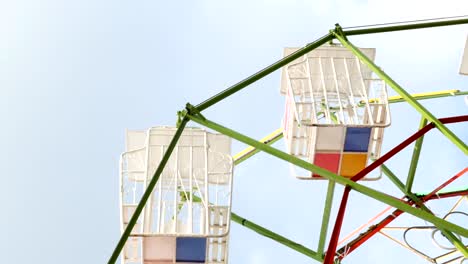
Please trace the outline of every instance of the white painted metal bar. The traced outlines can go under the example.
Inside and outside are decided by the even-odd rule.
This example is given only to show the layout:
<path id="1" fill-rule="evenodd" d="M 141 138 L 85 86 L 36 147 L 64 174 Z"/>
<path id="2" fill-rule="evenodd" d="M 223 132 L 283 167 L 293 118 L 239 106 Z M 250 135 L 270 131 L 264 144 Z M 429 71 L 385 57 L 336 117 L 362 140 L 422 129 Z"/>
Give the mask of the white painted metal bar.
<path id="1" fill-rule="evenodd" d="M 193 146 L 189 146 L 189 161 L 190 159 L 189 166 L 189 192 L 190 194 L 188 208 L 188 216 L 189 232 L 192 233 L 193 231 L 193 190 L 194 192 L 193 183 L 193 177 L 196 177 L 193 173 Z"/>
<path id="2" fill-rule="evenodd" d="M 175 160 L 175 169 L 174 167 L 175 173 L 174 171 L 175 175 L 173 177 L 175 178 L 174 191 L 174 217 L 173 215 L 174 223 L 174 233 L 178 233 L 178 223 L 177 225 L 178 219 L 178 211 L 177 213 L 178 205 L 178 189 L 177 191 L 178 183 L 177 179 L 178 167 L 178 156 L 179 148 L 177 145 L 174 150 Z"/>
<path id="3" fill-rule="evenodd" d="M 219 233 L 219 229 L 218 225 L 219 221 L 219 214 L 218 209 L 217 207 L 213 207 L 211 211 L 212 212 L 213 220 L 211 227 L 213 233 L 211 234 L 218 235 Z M 218 246 L 214 246 L 213 249 L 213 255 L 217 257 L 218 255 Z M 211 221 L 211 217 L 210 215 L 210 219 Z"/>
<path id="4" fill-rule="evenodd" d="M 341 117 L 342 122 L 345 123 L 344 110 L 343 112 L 341 97 L 340 98 L 340 93 L 338 85 L 339 85 L 338 83 L 336 71 L 334 60 L 334 58 L 332 57 L 330 57 L 330 60 L 332 68 L 335 85 L 336 90 L 337 94 L 338 103 L 339 105 Z"/>
<path id="5" fill-rule="evenodd" d="M 348 83 L 349 89 L 351 96 L 351 98 L 354 98 L 352 82 L 351 81 L 348 67 L 347 58 L 344 58 L 344 63 L 346 75 L 346 78 Z M 354 113 L 355 121 L 350 123 L 352 124 L 356 124 L 359 123 L 359 120 L 356 108 L 355 102 L 352 100 L 350 100 L 351 106 Z"/>
<path id="6" fill-rule="evenodd" d="M 314 123 L 318 123 L 317 116 L 316 104 L 313 89 L 313 83 L 311 79 L 310 64 L 310 60 L 308 59 L 306 59 L 306 63 L 307 67 L 306 66 L 307 73 L 307 77 L 309 85 L 310 95 L 312 107 L 313 111 L 311 117 L 311 121 Z"/>
<path id="7" fill-rule="evenodd" d="M 163 181 L 165 180 L 163 175 L 162 179 L 163 180 L 158 183 L 158 196 L 157 194 L 158 200 L 158 212 L 157 210 L 158 217 L 157 224 L 157 228 L 156 232 L 159 233 L 161 232 L 160 228 L 161 224 L 161 213 L 162 215 L 161 209 L 162 211 L 161 204 L 163 195 L 162 190 Z M 162 158 L 164 154 L 164 146 L 161 146 L 161 150 L 160 155 L 161 157 L 159 162 L 161 162 Z M 149 149 L 149 146 L 148 147 Z"/>
<path id="8" fill-rule="evenodd" d="M 391 123 L 391 118 L 389 104 L 388 102 L 389 100 L 388 92 L 386 88 L 387 88 L 387 84 L 386 84 L 385 80 L 382 80 L 382 87 L 384 99 L 385 105 L 386 116 L 385 119 L 387 124 Z"/>
<path id="9" fill-rule="evenodd" d="M 152 220 L 153 218 L 151 209 L 153 203 L 152 199 L 148 199 L 147 203 L 144 210 L 143 225 L 143 233 L 148 232 L 149 232 L 151 225 Z M 150 142 L 151 134 L 151 129 L 149 129 L 146 134 L 147 134 L 146 143 L 147 148 L 146 149 L 145 160 L 148 161 L 149 159 L 151 148 Z M 150 175 L 149 176 L 150 166 L 151 166 L 149 162 L 146 162 L 145 171 L 144 183 L 144 187 L 145 189 L 148 184 Z"/>
<path id="10" fill-rule="evenodd" d="M 379 233 L 386 237 L 395 242 L 401 246 L 413 252 L 417 255 L 431 262 L 433 262 L 433 259 L 412 249 L 407 245 L 403 243 L 397 239 L 393 237 L 382 231 L 379 231 Z"/>
<path id="11" fill-rule="evenodd" d="M 365 107 L 368 113 L 371 125 L 374 125 L 374 122 L 372 112 L 369 105 L 369 98 L 367 95 L 366 86 L 364 82 L 362 73 L 361 69 L 360 60 L 356 57 L 355 59 L 357 64 L 357 68 L 360 76 L 360 81 L 363 89 L 362 90 L 364 94 L 364 97 Z M 360 96 L 363 97 L 363 95 Z"/>
<path id="12" fill-rule="evenodd" d="M 322 110 L 327 113 L 326 115 L 327 123 L 330 124 L 332 123 L 331 119 L 331 115 L 330 113 L 328 99 L 327 95 L 326 84 L 323 70 L 323 66 L 321 57 L 318 57 L 320 73 L 321 73 L 321 78 L 322 88 L 324 96 L 325 104 L 326 109 Z M 322 103 L 323 102 L 320 102 L 321 106 L 323 106 Z"/>
<path id="13" fill-rule="evenodd" d="M 209 217 L 209 205 L 208 180 L 208 171 L 209 167 L 208 160 L 209 159 L 208 152 L 208 146 L 207 133 L 205 133 L 204 136 L 204 143 L 205 165 L 204 177 L 205 183 L 205 192 L 204 194 L 206 203 L 205 206 L 205 215 Z M 205 223 L 205 230 L 208 234 L 209 232 L 209 218 L 208 219 Z"/>
<path id="14" fill-rule="evenodd" d="M 291 80 L 289 76 L 289 74 L 286 74 L 288 90 L 287 91 L 287 95 L 285 96 L 289 96 L 291 98 L 291 102 L 293 106 L 294 115 L 295 115 L 297 121 L 301 126 L 301 121 L 299 118 L 299 114 L 297 110 L 297 105 L 295 99 L 294 90 L 293 92 Z"/>

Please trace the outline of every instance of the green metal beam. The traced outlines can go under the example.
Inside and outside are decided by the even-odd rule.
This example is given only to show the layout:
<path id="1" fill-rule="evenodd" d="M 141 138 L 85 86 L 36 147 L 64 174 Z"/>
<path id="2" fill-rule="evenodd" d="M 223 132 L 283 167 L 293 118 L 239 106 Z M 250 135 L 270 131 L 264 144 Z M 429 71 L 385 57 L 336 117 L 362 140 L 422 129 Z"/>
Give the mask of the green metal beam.
<path id="1" fill-rule="evenodd" d="M 257 224 L 240 216 L 235 213 L 231 211 L 231 220 L 256 232 L 261 235 L 271 239 L 277 242 L 287 246 L 292 249 L 307 256 L 312 258 L 321 262 L 323 260 L 322 255 L 298 243 L 288 239 Z M 194 195 L 194 197 L 200 199 L 198 196 Z"/>
<path id="2" fill-rule="evenodd" d="M 233 212 L 231 212 L 231 220 L 256 232 L 261 235 L 283 244 L 296 251 L 314 259 L 320 262 L 323 262 L 322 254 L 319 254 L 310 249 L 309 249 L 302 245 L 286 238 L 259 225 L 240 216 Z M 233 156 L 234 160 L 234 164 L 237 166 L 260 151 L 257 148 L 249 147 Z M 282 130 L 278 129 L 269 135 L 259 141 L 261 144 L 271 145 L 283 137 Z"/>
<path id="3" fill-rule="evenodd" d="M 278 242 L 291 248 L 292 249 L 321 262 L 322 260 L 322 254 L 319 254 L 310 249 L 307 248 L 300 244 L 286 238 L 263 227 L 240 216 L 233 212 L 231 212 L 231 220 L 256 232 L 259 234 Z M 239 165 L 241 163 L 254 155 L 260 151 L 252 147 L 249 147 L 233 156 L 235 165 Z M 282 137 L 281 130 L 277 130 L 272 133 L 259 141 L 259 143 L 270 145 L 274 143 Z M 193 197 L 200 198 L 195 196 Z"/>
<path id="4" fill-rule="evenodd" d="M 443 124 L 431 113 L 408 93 L 389 76 L 376 65 L 356 47 L 352 44 L 343 36 L 336 32 L 333 32 L 334 36 L 346 47 L 351 51 L 365 64 L 375 73 L 389 85 L 402 97 L 412 106 L 424 117 L 434 124 L 441 132 L 443 134 L 467 155 L 468 155 L 468 146 L 461 140 L 450 130 Z"/>
<path id="5" fill-rule="evenodd" d="M 204 118 L 187 114 L 187 117 L 199 124 L 229 136 L 239 141 L 249 145 L 283 160 L 320 175 L 328 179 L 343 185 L 347 185 L 356 191 L 396 208 L 408 213 L 446 229 L 464 236 L 468 237 L 468 229 L 454 224 L 439 218 L 424 211 L 418 208 L 415 208 L 393 197 L 350 180 L 350 179 L 337 175 L 325 169 L 321 168 L 306 161 L 293 156 L 270 146 L 261 143 L 251 138 Z"/>
<path id="6" fill-rule="evenodd" d="M 307 256 L 312 258 L 321 262 L 323 260 L 322 255 L 300 244 L 288 239 L 257 224 L 240 216 L 235 213 L 231 211 L 231 220 L 256 232 L 261 235 L 271 239 L 277 242 L 287 246 L 292 249 Z M 194 197 L 199 198 L 195 194 Z"/>
<path id="7" fill-rule="evenodd" d="M 163 171 L 165 166 L 169 159 L 171 154 L 177 143 L 188 121 L 188 118 L 183 118 L 176 131 L 154 174 L 145 190 L 145 191 L 129 222 L 122 235 L 107 264 L 114 264 L 118 258 L 126 242 L 138 219 L 148 200 L 151 195 L 154 188 L 160 176 Z"/>
<path id="8" fill-rule="evenodd" d="M 466 92 L 462 92 L 458 90 L 443 90 L 445 91 L 427 92 L 429 93 L 410 94 L 417 100 L 422 100 L 447 97 L 453 96 L 468 95 L 468 91 Z M 234 156 L 236 165 L 242 162 L 251 157 L 259 152 L 259 150 L 252 147 L 248 147 L 239 153 Z M 281 139 L 283 136 L 281 128 L 269 135 L 265 137 L 265 142 L 263 139 L 259 141 L 270 145 Z M 399 96 L 390 96 L 389 99 L 389 104 L 396 103 L 407 102 Z"/>
<path id="9" fill-rule="evenodd" d="M 328 183 L 328 187 L 327 192 L 322 220 L 320 235 L 319 240 L 318 247 L 317 251 L 319 255 L 322 255 L 324 251 L 326 237 L 327 235 L 328 228 L 330 216 L 330 212 L 332 207 L 332 203 L 334 194 L 335 182 L 330 180 Z"/>
<path id="10" fill-rule="evenodd" d="M 320 262 L 324 261 L 323 260 L 322 255 L 312 250 L 307 248 L 302 245 L 288 239 L 256 224 L 244 218 L 243 218 L 232 212 L 231 213 L 231 220 L 248 228 L 254 231 L 263 236 L 267 237 L 280 243 L 294 250 L 314 259 Z"/>
<path id="11" fill-rule="evenodd" d="M 468 24 L 468 18 L 461 19 L 456 19 L 440 21 L 430 22 L 415 23 L 398 25 L 388 26 L 382 26 L 372 27 L 360 29 L 348 30 L 344 29 L 344 33 L 349 36 L 354 35 L 360 35 L 377 33 L 390 32 L 408 30 L 437 27 L 455 25 L 464 24 Z"/>
<path id="12" fill-rule="evenodd" d="M 326 237 L 328 229 L 330 214 L 332 203 L 335 183 L 333 181 L 329 181 L 323 216 L 321 229 L 317 252 L 317 254 L 321 256 L 323 254 Z M 468 92 L 461 92 L 458 90 L 448 90 L 446 91 L 441 91 L 428 93 L 424 93 L 413 95 L 416 100 L 420 100 L 444 97 L 461 95 L 468 94 Z M 237 165 L 243 162 L 259 152 L 261 151 L 256 148 L 249 146 L 249 147 L 238 153 L 234 157 L 234 164 Z M 283 137 L 282 130 L 278 129 L 259 141 L 264 144 L 270 145 L 274 143 Z M 396 97 L 389 97 L 389 103 L 394 103 L 407 102 L 403 99 L 400 99 Z M 418 203 L 419 206 L 424 208 L 426 206 L 422 203 Z M 230 215 L 236 215 L 237 219 L 242 218 L 234 213 Z M 404 194 L 404 188 L 400 188 Z M 309 253 L 313 252 L 312 250 L 308 249 Z M 260 227 L 262 227 L 256 224 L 251 222 L 253 224 Z M 262 235 L 264 233 L 256 232 Z M 271 234 L 275 234 L 271 230 Z M 302 254 L 304 252 L 298 251 Z M 270 238 L 272 236 L 266 236 Z M 296 250 L 296 248 L 290 248 Z M 296 244 L 295 242 L 292 243 Z"/>
<path id="13" fill-rule="evenodd" d="M 385 165 L 380 165 L 383 172 L 407 197 L 413 201 L 423 210 L 431 214 L 433 214 L 422 202 L 416 195 L 411 192 L 406 190 L 405 186 L 391 170 Z M 468 250 L 462 242 L 454 234 L 449 231 L 441 227 L 436 224 L 434 224 L 452 244 L 466 257 L 468 257 Z"/>
<path id="14" fill-rule="evenodd" d="M 410 193 L 411 193 L 414 178 L 419 160 L 419 157 L 421 152 L 424 135 L 422 136 L 416 140 L 410 165 L 410 166 L 406 183 L 406 191 Z M 426 126 L 427 124 L 427 119 L 424 117 L 422 117 L 419 126 L 419 130 Z"/>
<path id="15" fill-rule="evenodd" d="M 300 244 L 286 238 L 242 217 L 231 211 L 231 220 L 254 231 L 263 236 L 267 237 L 284 245 L 296 251 L 314 259 L 320 262 L 323 262 L 322 254 L 313 251 Z M 234 164 L 237 166 L 257 153 L 261 150 L 251 147 L 249 147 L 234 155 Z M 267 136 L 259 141 L 261 144 L 271 145 L 283 137 L 282 130 L 278 129 L 278 130 Z"/>
<path id="16" fill-rule="evenodd" d="M 430 211 L 422 202 L 417 196 L 412 193 L 407 191 L 404 184 L 400 181 L 398 177 L 385 165 L 381 165 L 382 172 L 399 188 L 401 192 L 416 203 L 416 205 L 428 212 L 430 212 Z"/>
<path id="17" fill-rule="evenodd" d="M 297 59 L 318 47 L 333 39 L 333 34 L 328 34 L 313 42 L 298 50 L 290 55 L 283 58 L 271 65 L 254 74 L 249 77 L 230 87 L 201 103 L 196 106 L 198 111 L 202 111 L 235 93 L 241 90 L 247 86 L 277 70 L 289 63 Z"/>
<path id="18" fill-rule="evenodd" d="M 333 34 L 329 33 L 317 40 L 309 44 L 290 55 L 281 59 L 278 61 L 232 86 L 199 104 L 196 107 L 200 112 L 235 93 L 241 90 L 247 86 L 266 76 L 318 47 L 335 38 Z M 348 30 L 343 31 L 345 35 L 357 35 L 405 30 L 436 27 L 463 24 L 468 24 L 468 19 L 456 19 L 454 20 L 437 21 L 433 22 L 416 23 L 400 25 L 371 27 L 362 29 Z"/>
<path id="19" fill-rule="evenodd" d="M 237 165 L 248 159 L 253 156 L 259 152 L 261 152 L 259 150 L 252 147 L 247 147 L 247 148 L 233 156 L 234 160 L 234 164 Z M 283 137 L 282 129 L 280 128 L 275 131 L 269 135 L 259 141 L 267 145 L 271 145 L 279 140 Z"/>
<path id="20" fill-rule="evenodd" d="M 468 236 L 468 230 L 437 218 L 431 219 L 430 215 L 426 215 L 421 211 L 403 204 L 398 204 L 393 198 L 388 197 L 384 194 L 361 185 L 316 166 L 277 150 L 265 144 L 261 145 L 252 139 L 237 133 L 238 137 L 230 136 L 244 142 L 257 148 L 252 155 L 256 153 L 257 149 L 261 150 L 297 165 L 311 171 L 314 171 L 320 175 L 331 180 L 335 180 L 341 184 L 347 184 L 357 191 L 362 193 L 414 215 L 422 218 L 432 223 L 450 227 L 450 229 L 456 230 L 464 236 Z M 213 105 L 282 67 L 334 38 L 334 35 L 339 39 L 341 37 L 333 33 L 329 33 L 316 41 L 311 43 L 299 50 L 225 90 L 196 106 L 197 111 L 201 111 Z M 185 116 L 179 126 L 171 142 L 156 171 L 146 189 L 138 205 L 108 262 L 110 264 L 115 263 L 139 217 L 157 182 L 175 146 L 183 131 L 188 120 Z M 343 32 L 347 35 L 356 35 L 385 32 L 452 25 L 468 23 L 468 19 L 459 19 L 461 20 L 443 21 L 383 27 L 350 30 Z M 426 110 L 415 100 L 393 81 L 387 75 L 387 79 L 394 83 L 396 87 L 401 89 L 400 95 L 417 109 L 421 110 L 423 115 L 427 115 L 428 119 L 434 123 L 438 129 L 467 154 L 468 154 L 468 147 L 461 141 L 449 130 Z M 208 127 L 218 124 L 187 114 L 192 120 Z M 320 261 L 322 260 L 318 254 L 304 247 L 305 253 Z M 235 131 L 229 130 L 225 130 L 227 136 Z M 280 135 L 275 141 L 282 137 Z M 322 227 L 327 224 L 323 222 Z M 224 127 L 217 127 L 222 130 Z"/>

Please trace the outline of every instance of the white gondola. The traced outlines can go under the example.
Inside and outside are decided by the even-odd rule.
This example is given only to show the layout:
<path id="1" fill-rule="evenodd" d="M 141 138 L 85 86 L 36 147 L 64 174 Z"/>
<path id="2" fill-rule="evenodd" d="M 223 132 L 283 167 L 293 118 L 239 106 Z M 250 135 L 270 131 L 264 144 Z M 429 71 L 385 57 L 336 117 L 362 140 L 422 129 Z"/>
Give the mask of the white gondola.
<path id="1" fill-rule="evenodd" d="M 465 45 L 464 52 L 463 52 L 461 61 L 459 73 L 463 75 L 468 75 L 468 36 Z"/>
<path id="2" fill-rule="evenodd" d="M 374 77 L 371 70 L 364 65 L 346 48 L 338 45 L 333 44 L 319 47 L 311 52 L 283 67 L 281 85 L 281 93 L 286 96 L 286 107 L 283 122 L 284 136 L 289 153 L 342 176 L 351 177 L 366 167 L 370 159 L 376 159 L 380 156 L 384 127 L 390 126 L 390 115 L 386 85 L 384 81 Z M 297 167 L 292 174 L 301 179 L 323 179 L 319 176 L 302 171 L 298 172 Z M 375 56 L 375 49 L 360 49 L 364 54 L 373 60 Z M 298 48 L 285 48 L 284 56 L 291 54 Z M 374 180 L 379 178 L 372 178 L 368 177 L 363 180 Z"/>
<path id="3" fill-rule="evenodd" d="M 155 187 L 154 191 L 130 236 L 122 253 L 122 264 L 190 263 L 227 263 L 227 249 L 230 218 L 233 160 L 230 155 L 231 139 L 223 135 L 210 133 L 202 129 L 194 128 L 185 128 Z M 153 176 L 176 130 L 170 127 L 154 127 L 146 131 L 127 131 L 126 152 L 122 154 L 120 171 L 121 189 L 121 227 L 123 231 L 130 219 L 147 185 Z"/>

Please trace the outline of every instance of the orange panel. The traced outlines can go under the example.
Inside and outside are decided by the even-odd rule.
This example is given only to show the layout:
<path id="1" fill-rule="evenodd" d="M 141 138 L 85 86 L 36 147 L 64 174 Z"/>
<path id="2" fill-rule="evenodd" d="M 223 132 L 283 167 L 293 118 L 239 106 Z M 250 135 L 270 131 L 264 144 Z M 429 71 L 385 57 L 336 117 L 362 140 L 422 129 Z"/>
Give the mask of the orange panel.
<path id="1" fill-rule="evenodd" d="M 343 153 L 341 164 L 340 176 L 341 175 L 345 177 L 352 177 L 366 167 L 367 159 L 367 153 Z"/>

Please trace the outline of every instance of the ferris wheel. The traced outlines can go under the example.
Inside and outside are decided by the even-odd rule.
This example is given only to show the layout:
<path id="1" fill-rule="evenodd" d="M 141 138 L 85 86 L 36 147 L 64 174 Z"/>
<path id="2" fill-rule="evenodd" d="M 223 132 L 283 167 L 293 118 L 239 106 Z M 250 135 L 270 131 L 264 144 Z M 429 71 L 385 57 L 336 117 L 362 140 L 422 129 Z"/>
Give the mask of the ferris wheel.
<path id="1" fill-rule="evenodd" d="M 422 193 L 412 190 L 424 135 L 437 129 L 467 157 L 468 145 L 447 127 L 448 124 L 468 122 L 468 115 L 462 115 L 437 118 L 418 101 L 453 96 L 463 96 L 468 106 L 468 91 L 454 90 L 410 94 L 375 64 L 376 49 L 367 47 L 358 48 L 348 40 L 347 36 L 464 24 L 468 24 L 468 18 L 424 21 L 348 29 L 336 25 L 327 35 L 301 48 L 285 48 L 283 59 L 196 106 L 189 104 L 180 112 L 176 127 L 158 126 L 143 130 L 130 130 L 126 132 L 126 146 L 120 160 L 120 199 L 122 236 L 109 261 L 114 264 L 120 256 L 122 264 L 202 263 L 221 264 L 229 263 L 229 243 L 230 224 L 234 222 L 253 230 L 321 263 L 339 263 L 374 236 L 379 235 L 432 263 L 468 263 L 468 211 L 462 208 L 468 203 L 468 188 L 457 186 L 457 181 L 468 174 L 468 166 L 459 168 L 456 174 L 441 178 L 436 189 Z M 234 168 L 260 151 L 265 152 L 291 164 L 291 174 L 299 180 L 314 180 L 328 183 L 317 249 L 309 249 L 238 215 L 231 211 Z M 261 140 L 256 140 L 209 120 L 201 112 L 277 69 L 281 69 L 280 93 L 285 99 L 285 109 L 281 127 Z M 384 133 L 391 124 L 392 117 L 389 105 L 406 102 L 421 114 L 420 129 L 389 150 L 383 150 Z M 342 234 L 341 228 L 344 221 L 349 195 L 353 190 L 387 205 L 383 210 L 348 234 Z M 410 148 L 414 144 L 406 185 L 384 164 L 402 150 Z M 401 192 L 401 197 L 396 197 L 367 186 L 365 181 L 378 181 L 383 177 L 388 178 Z M 427 206 L 430 201 L 447 201 L 454 197 L 459 197 L 448 212 L 437 212 Z M 332 203 L 336 183 L 345 186 L 335 220 L 331 219 Z M 404 213 L 423 221 L 424 225 L 389 226 L 392 222 Z M 428 236 L 437 250 L 421 248 L 411 238 L 422 234 Z M 231 154 L 231 138 L 250 146 L 236 155 Z M 468 74 L 468 41 L 460 68 L 460 74 Z M 269 146 L 280 139 L 284 140 L 286 147 L 284 151 Z M 217 132 L 213 133 L 203 128 L 187 127 L 189 120 Z M 328 223 L 334 223 L 332 234 L 327 234 Z M 399 95 L 393 96 L 387 94 L 391 89 Z M 377 172 L 377 177 L 371 177 L 369 172 Z"/>

